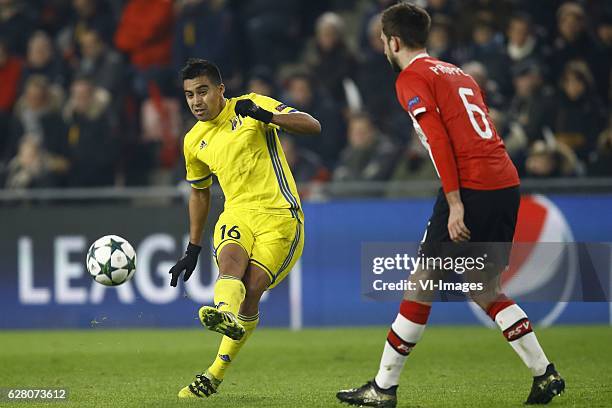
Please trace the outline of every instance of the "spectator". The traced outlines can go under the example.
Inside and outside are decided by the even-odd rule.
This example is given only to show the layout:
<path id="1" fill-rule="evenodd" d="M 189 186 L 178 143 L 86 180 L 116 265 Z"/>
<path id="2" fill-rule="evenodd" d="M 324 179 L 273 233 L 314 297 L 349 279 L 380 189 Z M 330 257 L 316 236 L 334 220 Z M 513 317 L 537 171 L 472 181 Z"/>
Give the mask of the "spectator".
<path id="1" fill-rule="evenodd" d="M 360 22 L 359 43 L 359 49 L 367 49 L 370 41 L 370 25 L 373 20 L 374 16 L 380 16 L 383 11 L 390 6 L 397 2 L 396 0 L 377 0 L 369 2 L 368 7 L 362 15 Z"/>
<path id="2" fill-rule="evenodd" d="M 169 180 L 172 170 L 177 164 L 179 160 L 179 141 L 181 140 L 183 127 L 181 112 L 183 100 L 179 101 L 175 96 L 174 82 L 168 78 L 157 83 L 150 83 L 149 96 L 143 103 L 141 109 L 142 139 L 142 146 L 137 155 L 146 157 L 133 157 L 129 160 L 129 164 L 133 171 L 141 173 L 141 182 L 148 183 L 147 176 L 151 176 L 152 180 Z"/>
<path id="3" fill-rule="evenodd" d="M 86 30 L 81 34 L 79 43 L 80 45 L 81 57 L 79 67 L 77 72 L 79 76 L 87 76 L 92 80 L 94 85 L 105 89 L 112 95 L 115 102 L 121 101 L 121 95 L 124 89 L 124 77 L 125 73 L 123 63 L 119 54 L 108 46 L 98 32 L 93 30 Z"/>
<path id="4" fill-rule="evenodd" d="M 100 88 L 96 88 L 91 80 L 85 77 L 81 77 L 74 80 L 71 86 L 69 99 L 64 110 L 64 117 L 68 127 L 68 137 L 71 163 L 72 163 L 69 180 L 70 186 L 86 187 L 112 185 L 115 177 L 114 170 L 117 142 L 113 137 L 111 120 L 108 111 L 110 100 L 108 92 Z"/>
<path id="5" fill-rule="evenodd" d="M 151 68 L 156 68 L 169 66 L 171 62 L 171 56 L 173 29 L 173 6 L 171 0 L 129 0 L 125 6 L 114 38 L 116 47 L 128 55 L 132 64 L 141 72 Z"/>
<path id="6" fill-rule="evenodd" d="M 329 167 L 336 162 L 338 155 L 344 144 L 344 124 L 341 114 L 328 96 L 315 87 L 309 75 L 304 73 L 296 72 L 290 76 L 286 82 L 286 94 L 282 99 L 289 105 L 299 110 L 307 112 L 318 119 L 322 128 L 321 136 L 295 135 L 296 144 L 300 147 L 314 152 L 321 157 L 325 165 Z"/>
<path id="7" fill-rule="evenodd" d="M 7 155 L 5 152 L 9 137 L 5 136 L 10 135 L 11 123 L 11 115 L 8 113 L 0 110 L 0 135 L 6 135 L 0 138 L 0 170 L 4 164 L 4 160 Z M 0 181 L 0 185 L 2 184 Z"/>
<path id="8" fill-rule="evenodd" d="M 446 19 L 451 18 L 455 18 L 457 14 L 457 10 L 455 2 L 452 0 L 427 0 L 426 3 L 425 8 L 432 18 L 432 20 L 441 17 Z"/>
<path id="9" fill-rule="evenodd" d="M 247 84 L 247 93 L 255 93 L 272 97 L 277 99 L 278 90 L 276 86 L 272 72 L 268 68 L 264 66 L 254 68 L 249 77 Z"/>
<path id="10" fill-rule="evenodd" d="M 487 67 L 488 76 L 498 84 L 500 92 L 504 95 L 512 95 L 512 85 L 510 79 L 509 62 L 504 52 L 501 39 L 493 24 L 486 20 L 478 20 L 475 24 L 472 31 L 472 43 L 466 47 L 463 61 L 478 61 Z"/>
<path id="11" fill-rule="evenodd" d="M 299 20 L 300 0 L 286 0 L 282 1 L 272 0 L 250 0 L 246 2 L 242 2 L 240 7 L 244 20 L 246 44 L 242 46 L 244 51 L 250 50 L 251 66 L 266 66 L 274 71 L 279 64 L 293 60 L 301 48 Z"/>
<path id="12" fill-rule="evenodd" d="M 70 0 L 49 0 L 42 2 L 38 2 L 39 5 L 37 25 L 39 29 L 47 33 L 52 37 L 55 38 L 62 29 L 71 23 L 73 11 L 73 7 Z"/>
<path id="13" fill-rule="evenodd" d="M 19 146 L 17 155 L 9 161 L 5 173 L 5 187 L 9 189 L 52 187 L 57 185 L 51 170 L 53 159 L 42 149 L 40 138 L 34 136 L 26 135 L 22 140 Z"/>
<path id="14" fill-rule="evenodd" d="M 395 182 L 437 180 L 438 178 L 435 168 L 432 163 L 428 152 L 417 137 L 413 137 L 410 142 L 401 152 L 391 176 L 390 181 Z M 438 188 L 436 182 L 431 190 L 424 189 L 412 190 L 408 193 L 412 196 L 430 197 L 435 194 Z M 395 185 L 394 188 L 389 188 L 385 196 L 391 197 L 406 196 L 406 191 L 400 191 Z"/>
<path id="15" fill-rule="evenodd" d="M 317 19 L 314 44 L 310 46 L 305 55 L 305 61 L 314 76 L 333 99 L 335 103 L 343 108 L 348 106 L 347 93 L 347 81 L 354 76 L 355 58 L 345 42 L 344 23 L 340 16 L 331 12 L 326 12 Z"/>
<path id="16" fill-rule="evenodd" d="M 233 17 L 224 0 L 188 0 L 183 2 L 177 14 L 177 21 L 174 29 L 173 64 L 175 69 L 179 70 L 189 58 L 196 57 L 214 61 L 224 73 L 224 82 L 234 75 L 236 69 L 234 57 L 235 52 L 226 52 L 236 46 L 234 36 Z"/>
<path id="17" fill-rule="evenodd" d="M 291 135 L 282 134 L 280 138 L 282 148 L 286 159 L 296 182 L 299 183 L 324 182 L 330 180 L 330 173 L 324 165 L 321 160 L 314 152 L 299 148 Z"/>
<path id="18" fill-rule="evenodd" d="M 597 37 L 603 49 L 602 56 L 605 59 L 602 65 L 607 66 L 610 72 L 612 65 L 612 10 L 610 14 L 603 16 L 600 20 L 597 26 Z M 606 106 L 610 107 L 610 101 L 612 98 L 612 81 L 611 83 L 612 71 L 609 76 L 602 75 L 602 78 L 598 79 L 597 85 L 600 90 L 599 94 Z"/>
<path id="19" fill-rule="evenodd" d="M 364 109 L 375 119 L 378 125 L 384 133 L 394 136 L 398 143 L 404 143 L 406 136 L 406 130 L 411 128 L 410 120 L 397 101 L 395 90 L 395 77 L 384 53 L 384 45 L 380 37 L 382 28 L 380 15 L 375 15 L 369 23 L 369 38 L 368 46 L 363 53 L 363 57 L 356 67 L 356 82 L 361 94 Z"/>
<path id="20" fill-rule="evenodd" d="M 612 50 L 612 12 L 610 15 L 606 15 L 601 18 L 598 23 L 596 28 L 597 34 L 598 39 L 601 43 L 608 51 Z M 608 52 L 605 53 L 609 56 L 611 54 Z"/>
<path id="21" fill-rule="evenodd" d="M 451 30 L 452 32 L 452 27 L 451 20 L 442 15 L 436 15 L 432 20 L 430 32 L 427 45 L 427 50 L 430 55 L 434 57 L 451 63 L 455 63 L 457 59 L 457 55 L 454 55 L 452 37 Z"/>
<path id="22" fill-rule="evenodd" d="M 521 169 L 521 161 L 515 159 L 527 148 L 536 141 L 546 139 L 546 134 L 551 133 L 554 125 L 555 105 L 555 99 L 554 90 L 544 84 L 540 67 L 531 61 L 526 61 L 514 67 L 513 78 L 516 94 L 511 101 L 507 116 L 508 132 L 504 137 L 506 146 L 510 154 Z"/>
<path id="23" fill-rule="evenodd" d="M 527 176 L 536 178 L 569 177 L 579 175 L 580 173 L 578 161 L 572 149 L 562 143 L 558 143 L 552 147 L 545 142 L 540 140 L 535 142 L 529 150 L 525 165 Z"/>
<path id="24" fill-rule="evenodd" d="M 609 57 L 604 55 L 602 49 L 596 41 L 591 37 L 587 31 L 587 18 L 583 9 L 578 3 L 569 2 L 562 5 L 557 12 L 558 36 L 554 43 L 550 65 L 553 71 L 553 80 L 557 81 L 560 77 L 565 66 L 569 61 L 576 60 L 584 60 L 587 64 L 595 79 L 598 84 L 605 84 L 609 83 L 610 68 Z M 608 89 L 601 90 L 600 97 L 604 98 L 608 98 Z"/>
<path id="25" fill-rule="evenodd" d="M 111 43 L 115 29 L 115 19 L 107 0 L 72 0 L 74 14 L 72 20 L 69 25 L 62 30 L 58 35 L 58 42 L 59 48 L 65 58 L 76 64 L 77 52 L 77 46 L 80 42 L 80 38 L 83 33 L 88 30 L 94 30 L 99 33 L 105 43 Z"/>
<path id="26" fill-rule="evenodd" d="M 589 159 L 589 154 L 596 149 L 598 135 L 603 129 L 603 111 L 594 89 L 593 78 L 586 64 L 581 61 L 572 61 L 567 64 L 561 78 L 561 92 L 556 113 L 555 124 L 555 135 L 558 140 L 563 142 L 575 151 L 579 159 L 585 162 Z"/>
<path id="27" fill-rule="evenodd" d="M 554 37 L 556 29 L 556 12 L 561 4 L 568 0 L 550 0 L 544 1 L 522 0 L 513 0 L 514 4 L 514 10 L 528 15 L 532 19 L 533 27 L 540 33 L 546 44 L 551 43 L 551 37 Z"/>
<path id="28" fill-rule="evenodd" d="M 7 53 L 21 57 L 25 56 L 28 37 L 31 32 L 33 27 L 33 23 L 31 19 L 25 11 L 25 3 L 17 0 L 0 0 L 0 37 L 5 39 L 7 46 Z"/>
<path id="29" fill-rule="evenodd" d="M 342 151 L 339 162 L 333 173 L 333 181 L 383 181 L 389 179 L 396 163 L 397 149 L 391 141 L 374 126 L 368 115 L 361 113 L 353 113 L 349 119 L 348 136 L 348 146 Z"/>
<path id="30" fill-rule="evenodd" d="M 538 40 L 535 34 L 530 17 L 524 14 L 515 14 L 510 19 L 506 33 L 507 37 L 506 54 L 511 62 L 511 69 L 515 66 L 529 60 L 540 65 L 547 54 L 541 43 Z"/>
<path id="31" fill-rule="evenodd" d="M 502 27 L 506 27 L 508 18 L 511 14 L 512 6 L 512 2 L 517 0 L 461 0 L 460 14 L 458 16 L 458 32 L 463 32 L 462 38 L 466 40 L 473 36 L 473 28 L 484 21 L 495 31 Z"/>
<path id="32" fill-rule="evenodd" d="M 609 122 L 608 128 L 601 133 L 598 142 L 597 150 L 593 155 L 593 159 L 589 166 L 589 175 L 604 177 L 612 177 L 612 118 Z"/>
<path id="33" fill-rule="evenodd" d="M 5 154 L 9 157 L 16 156 L 24 134 L 40 139 L 38 145 L 46 152 L 64 163 L 54 170 L 59 174 L 66 172 L 68 165 L 68 149 L 66 137 L 66 129 L 60 113 L 63 94 L 59 92 L 57 88 L 52 87 L 46 77 L 34 75 L 29 78 L 24 87 L 24 93 L 15 106 L 13 125 L 9 142 Z"/>
<path id="34" fill-rule="evenodd" d="M 297 184 L 300 196 L 304 199 L 317 199 L 323 197 L 322 188 L 322 183 L 329 181 L 331 177 L 330 173 L 327 168 L 323 165 L 321 159 L 313 152 L 297 147 L 292 137 L 287 134 L 282 134 L 280 137 L 281 144 L 285 157 Z"/>
<path id="35" fill-rule="evenodd" d="M 27 55 L 22 76 L 22 83 L 25 83 L 30 76 L 39 75 L 46 77 L 49 82 L 59 88 L 63 88 L 66 84 L 67 78 L 67 70 L 62 61 L 56 54 L 52 41 L 48 34 L 42 31 L 36 31 L 30 37 L 28 42 Z"/>
<path id="36" fill-rule="evenodd" d="M 464 64 L 461 68 L 465 73 L 473 77 L 476 82 L 483 92 L 486 99 L 487 106 L 493 110 L 500 112 L 505 108 L 505 97 L 499 92 L 499 88 L 496 82 L 490 79 L 489 79 L 486 67 L 482 64 L 474 61 Z"/>
<path id="37" fill-rule="evenodd" d="M 35 186 L 69 184 L 87 185 L 65 170 L 68 164 L 54 159 L 73 160 L 80 148 L 92 158 L 95 144 L 108 162 L 95 165 L 105 169 L 106 180 L 93 182 L 106 185 L 114 183 L 113 173 L 119 169 L 122 183 L 133 185 L 164 179 L 171 171 L 181 174 L 178 142 L 188 121 L 177 113 L 186 109 L 177 94 L 176 71 L 190 55 L 204 57 L 224 66 L 224 81 L 228 97 L 247 91 L 271 96 L 317 116 L 323 126 L 323 136 L 291 136 L 287 149 L 297 153 L 296 172 L 309 175 L 318 159 L 324 168 L 334 169 L 347 142 L 346 122 L 351 110 L 371 114 L 372 126 L 391 140 L 401 157 L 392 177 L 399 180 L 430 177 L 433 169 L 413 137 L 410 120 L 395 99 L 394 76 L 386 59 L 380 37 L 380 12 L 397 0 L 311 2 L 260 0 L 242 2 L 223 0 L 0 0 L 0 172 L 13 162 L 14 185 Z M 521 174 L 582 174 L 582 161 L 593 175 L 609 175 L 610 144 L 601 133 L 612 98 L 612 22 L 609 2 L 577 0 L 413 0 L 431 13 L 432 23 L 427 49 L 430 55 L 461 66 L 485 92 L 491 116 Z M 69 106 L 60 106 L 73 76 L 92 81 L 92 108 L 76 112 L 72 87 Z M 558 157 L 566 161 L 574 149 L 574 171 L 537 171 L 545 164 L 555 164 Z M 299 59 L 300 54 L 308 61 L 312 76 L 292 71 L 285 63 Z M 42 179 L 19 164 L 33 156 L 42 161 Z M 356 35 L 360 53 L 351 52 L 345 31 Z M 90 140 L 89 125 L 100 142 Z M 85 175 L 88 166 L 83 160 L 79 171 Z M 68 123 L 60 116 L 65 107 Z M 97 119 L 103 132 L 93 128 Z M 303 50 L 311 30 L 313 38 Z M 532 169 L 525 169 L 528 156 Z M 115 139 L 119 127 L 123 137 Z M 557 139 L 562 147 L 552 147 Z"/>
<path id="38" fill-rule="evenodd" d="M 22 63 L 19 58 L 10 54 L 7 44 L 2 40 L 0 38 L 0 112 L 10 112 L 17 98 L 19 84 L 22 72 Z"/>

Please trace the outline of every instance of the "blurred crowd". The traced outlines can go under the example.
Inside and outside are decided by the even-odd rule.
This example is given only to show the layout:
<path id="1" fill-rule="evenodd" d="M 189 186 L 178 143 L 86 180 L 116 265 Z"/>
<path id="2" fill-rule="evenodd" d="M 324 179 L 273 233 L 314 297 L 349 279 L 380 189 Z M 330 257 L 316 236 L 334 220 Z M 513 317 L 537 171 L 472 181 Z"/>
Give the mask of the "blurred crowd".
<path id="1" fill-rule="evenodd" d="M 395 1 L 383 0 L 280 0 L 0 0 L 0 188 L 172 185 L 183 179 L 182 136 L 195 123 L 183 100 L 178 71 L 189 57 L 205 58 L 220 65 L 229 97 L 251 92 L 272 96 L 319 119 L 323 128 L 321 136 L 281 135 L 286 156 L 297 182 L 349 182 L 430 179 L 436 174 L 407 117 L 395 99 L 394 75 L 384 55 L 380 36 L 380 12 Z M 433 15 L 428 53 L 457 65 L 474 77 L 485 93 L 493 121 L 522 177 L 612 176 L 611 68 L 612 56 L 612 3 L 605 0 L 416 0 Z"/>

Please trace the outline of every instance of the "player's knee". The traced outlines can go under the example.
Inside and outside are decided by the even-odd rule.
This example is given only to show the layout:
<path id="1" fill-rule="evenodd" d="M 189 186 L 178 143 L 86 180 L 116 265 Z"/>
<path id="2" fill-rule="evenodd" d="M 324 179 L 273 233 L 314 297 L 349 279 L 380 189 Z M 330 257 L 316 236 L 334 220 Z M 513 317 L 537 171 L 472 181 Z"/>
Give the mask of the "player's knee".
<path id="1" fill-rule="evenodd" d="M 257 301 L 257 303 L 269 285 L 269 279 L 250 279 L 244 282 L 246 291 L 246 298 Z"/>
<path id="2" fill-rule="evenodd" d="M 497 291 L 491 291 L 487 292 L 470 292 L 470 297 L 474 303 L 476 303 L 480 308 L 486 312 L 491 305 L 502 295 Z"/>
<path id="3" fill-rule="evenodd" d="M 271 283 L 271 279 L 266 271 L 260 267 L 252 263 L 251 263 L 245 274 L 243 281 L 245 286 L 246 292 L 246 297 L 251 299 L 255 299 L 256 302 L 258 302 L 260 298 Z"/>
<path id="4" fill-rule="evenodd" d="M 219 275 L 233 276 L 239 278 L 241 278 L 244 274 L 244 268 L 238 263 L 231 261 L 223 263 L 219 262 Z"/>
<path id="5" fill-rule="evenodd" d="M 248 258 L 242 249 L 243 248 L 231 248 L 225 247 L 218 258 L 219 274 L 222 275 L 228 275 L 241 278 L 244 276 L 248 262 Z"/>

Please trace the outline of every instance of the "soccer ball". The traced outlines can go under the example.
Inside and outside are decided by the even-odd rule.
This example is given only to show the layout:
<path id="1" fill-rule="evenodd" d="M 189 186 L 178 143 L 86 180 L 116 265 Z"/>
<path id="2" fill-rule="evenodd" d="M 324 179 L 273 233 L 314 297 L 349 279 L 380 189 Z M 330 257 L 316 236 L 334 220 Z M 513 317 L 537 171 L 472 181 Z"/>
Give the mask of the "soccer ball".
<path id="1" fill-rule="evenodd" d="M 87 268 L 93 279 L 97 282 L 107 286 L 114 286 L 119 285 L 131 279 L 136 269 L 136 255 L 135 251 L 128 241 L 116 235 L 108 235 L 100 238 L 91 245 L 87 253 L 86 263 Z"/>

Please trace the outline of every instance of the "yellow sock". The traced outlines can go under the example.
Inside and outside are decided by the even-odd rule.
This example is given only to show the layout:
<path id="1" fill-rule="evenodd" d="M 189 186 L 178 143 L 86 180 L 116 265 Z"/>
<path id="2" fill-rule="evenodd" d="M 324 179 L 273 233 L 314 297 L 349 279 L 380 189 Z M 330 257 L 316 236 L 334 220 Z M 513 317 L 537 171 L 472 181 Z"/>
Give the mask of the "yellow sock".
<path id="1" fill-rule="evenodd" d="M 230 311 L 236 316 L 245 297 L 246 290 L 242 281 L 238 278 L 227 275 L 221 275 L 215 284 L 214 291 L 214 303 L 220 311 Z"/>
<path id="2" fill-rule="evenodd" d="M 255 329 L 259 321 L 259 314 L 249 317 L 238 314 L 237 317 L 238 321 L 242 324 L 246 332 L 242 339 L 237 341 L 233 340 L 226 336 L 223 337 L 215 360 L 208 370 L 216 379 L 222 380 L 226 370 L 235 358 L 242 347 L 251 334 Z"/>

